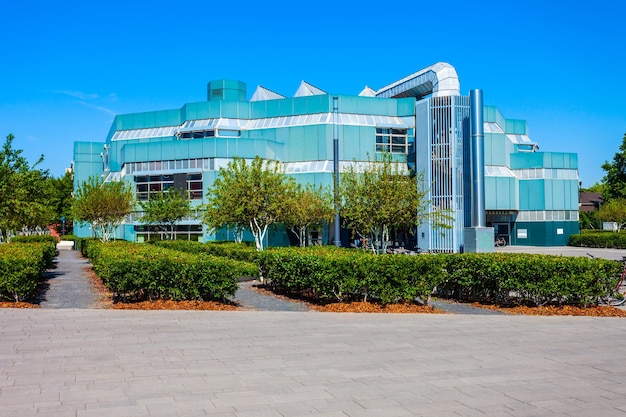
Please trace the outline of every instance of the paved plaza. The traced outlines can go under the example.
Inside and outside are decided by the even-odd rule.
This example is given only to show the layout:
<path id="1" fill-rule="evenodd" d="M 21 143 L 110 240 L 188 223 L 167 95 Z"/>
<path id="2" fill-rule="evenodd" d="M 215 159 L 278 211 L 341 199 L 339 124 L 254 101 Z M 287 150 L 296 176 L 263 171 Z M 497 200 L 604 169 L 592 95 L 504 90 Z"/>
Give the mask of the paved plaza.
<path id="1" fill-rule="evenodd" d="M 614 318 L 448 315 L 416 315 L 283 312 L 131 311 L 87 309 L 0 309 L 0 416 L 189 416 L 258 417 L 467 416 L 626 416 L 626 368 L 624 340 L 626 320 Z"/>

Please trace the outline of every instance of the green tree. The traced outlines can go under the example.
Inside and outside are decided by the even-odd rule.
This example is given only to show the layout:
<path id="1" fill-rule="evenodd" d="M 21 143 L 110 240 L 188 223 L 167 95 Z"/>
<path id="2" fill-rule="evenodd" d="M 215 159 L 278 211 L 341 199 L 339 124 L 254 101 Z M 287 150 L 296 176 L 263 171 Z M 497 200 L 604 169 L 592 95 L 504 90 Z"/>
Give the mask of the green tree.
<path id="1" fill-rule="evenodd" d="M 581 193 L 582 192 L 593 192 L 603 194 L 605 193 L 606 184 L 599 182 L 595 182 L 592 186 L 585 188 L 580 188 Z"/>
<path id="2" fill-rule="evenodd" d="M 430 212 L 426 189 L 421 186 L 422 175 L 411 175 L 402 164 L 394 162 L 390 154 L 384 152 L 377 161 L 369 161 L 360 164 L 354 163 L 340 177 L 340 188 L 341 202 L 340 213 L 346 227 L 352 230 L 360 237 L 368 240 L 370 249 L 375 253 L 385 253 L 390 236 L 391 231 L 409 230 L 411 233 L 426 220 L 439 227 L 450 228 L 445 222 L 449 217 L 445 211 Z"/>
<path id="3" fill-rule="evenodd" d="M 608 201 L 612 199 L 626 198 L 626 133 L 624 136 L 618 152 L 615 154 L 612 162 L 607 161 L 602 165 L 602 169 L 607 172 L 603 180 L 605 187 L 603 194 L 605 201 Z"/>
<path id="4" fill-rule="evenodd" d="M 297 183 L 285 202 L 285 213 L 283 221 L 287 229 L 293 232 L 298 237 L 300 247 L 306 246 L 306 235 L 308 228 L 316 226 L 320 226 L 326 222 L 332 220 L 334 212 L 332 197 L 329 193 L 320 187 L 316 188 L 311 185 L 303 186 Z"/>
<path id="5" fill-rule="evenodd" d="M 49 204 L 50 188 L 46 186 L 49 175 L 48 171 L 35 168 L 43 161 L 43 155 L 31 166 L 22 154 L 22 150 L 13 149 L 14 135 L 9 134 L 0 152 L 0 230 L 4 232 L 8 241 L 14 232 L 23 228 L 33 228 L 39 226 L 47 226 L 53 217 L 53 211 Z M 0 240 L 3 235 L 0 231 Z"/>
<path id="6" fill-rule="evenodd" d="M 175 239 L 175 224 L 192 213 L 190 202 L 185 191 L 171 188 L 167 191 L 149 195 L 149 200 L 140 203 L 140 206 L 144 212 L 142 219 L 146 224 L 154 224 L 162 230 L 166 232 L 166 237 L 173 240 Z"/>
<path id="7" fill-rule="evenodd" d="M 122 223 L 124 219 L 131 211 L 134 199 L 133 193 L 131 187 L 122 181 L 115 181 L 103 183 L 98 177 L 91 177 L 86 181 L 82 182 L 77 189 L 72 210 L 74 220 L 84 222 L 90 223 L 94 232 L 105 242 L 109 240 L 116 227 Z"/>
<path id="8" fill-rule="evenodd" d="M 73 192 L 73 173 L 68 170 L 62 177 L 56 178 L 52 177 L 48 180 L 51 191 L 51 194 L 49 203 L 54 211 L 54 215 L 53 222 L 58 225 L 62 226 L 65 219 L 65 230 L 67 231 L 72 229 L 72 214 Z"/>
<path id="9" fill-rule="evenodd" d="M 605 222 L 615 222 L 618 226 L 618 232 L 626 223 L 626 198 L 617 198 L 619 199 L 614 199 L 607 202 L 602 205 L 598 213 L 598 217 Z"/>
<path id="10" fill-rule="evenodd" d="M 249 165 L 243 158 L 234 158 L 226 168 L 221 168 L 217 178 L 213 185 L 209 190 L 208 202 L 202 221 L 214 230 L 224 226 L 234 226 L 241 229 L 244 225 L 250 228 L 255 240 L 256 248 L 260 251 L 264 249 L 264 241 L 268 228 L 275 223 L 281 221 L 285 213 L 285 202 L 290 191 L 294 185 L 294 180 L 283 174 L 279 163 L 275 161 L 265 161 L 257 156 Z"/>

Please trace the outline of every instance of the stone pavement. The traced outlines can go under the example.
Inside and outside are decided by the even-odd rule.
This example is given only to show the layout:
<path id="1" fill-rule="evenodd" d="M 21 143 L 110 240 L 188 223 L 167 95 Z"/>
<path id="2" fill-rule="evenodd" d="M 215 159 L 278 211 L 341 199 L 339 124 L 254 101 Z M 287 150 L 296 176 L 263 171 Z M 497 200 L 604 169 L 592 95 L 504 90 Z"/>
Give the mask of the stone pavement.
<path id="1" fill-rule="evenodd" d="M 84 270 L 84 269 L 90 265 L 88 260 L 80 257 L 80 252 L 70 250 L 59 250 L 55 262 L 55 268 L 46 271 L 47 285 L 45 292 L 39 302 L 41 308 L 51 309 L 68 308 L 76 308 L 80 309 L 89 308 L 95 308 L 97 298 Z"/>
<path id="2" fill-rule="evenodd" d="M 251 288 L 257 281 L 245 281 L 239 282 L 239 286 L 233 301 L 237 303 L 244 309 L 264 311 L 308 311 L 309 309 L 305 303 L 295 302 L 277 297 L 261 293 Z"/>
<path id="3" fill-rule="evenodd" d="M 532 416 L 626 416 L 626 365 L 622 335 L 626 333 L 626 320 L 611 318 L 449 315 L 429 315 L 266 312 L 149 311 L 56 309 L 1 309 L 0 314 L 0 416 L 136 417 L 143 416 L 297 417 L 302 416 L 344 417 L 391 416 L 483 417 Z"/>

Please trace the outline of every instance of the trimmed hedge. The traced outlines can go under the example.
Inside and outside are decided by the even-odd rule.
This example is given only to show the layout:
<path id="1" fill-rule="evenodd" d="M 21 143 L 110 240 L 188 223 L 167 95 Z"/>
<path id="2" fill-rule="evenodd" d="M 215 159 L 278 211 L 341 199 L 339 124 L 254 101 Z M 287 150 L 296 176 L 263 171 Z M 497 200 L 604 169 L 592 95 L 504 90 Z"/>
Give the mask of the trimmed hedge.
<path id="1" fill-rule="evenodd" d="M 237 277 L 255 275 L 257 268 L 251 264 L 203 254 L 196 255 L 154 246 L 118 241 L 105 243 L 90 242 L 86 247 L 87 254 L 95 270 L 109 290 L 115 293 L 117 298 L 138 300 L 151 299 L 196 300 L 222 300 L 234 295 L 237 289 Z"/>
<path id="2" fill-rule="evenodd" d="M 246 262 L 256 262 L 258 254 L 256 248 L 244 243 L 226 242 L 212 242 L 204 243 L 182 240 L 151 241 L 153 245 L 157 246 L 189 253 L 200 254 L 208 254 Z"/>
<path id="3" fill-rule="evenodd" d="M 50 257 L 50 249 L 51 245 L 47 243 L 35 243 L 31 244 L 23 243 L 0 244 L 0 298 L 15 301 L 22 301 L 31 298 L 35 296 L 38 284 L 47 265 L 53 261 L 47 261 Z"/>
<path id="4" fill-rule="evenodd" d="M 581 234 L 570 235 L 568 245 L 581 247 L 604 248 L 611 248 L 622 249 L 626 248 L 626 233 L 619 233 L 611 231 L 596 231 L 592 232 L 586 231 L 585 233 Z"/>
<path id="5" fill-rule="evenodd" d="M 409 256 L 403 255 L 374 255 L 368 252 L 342 249 L 314 248 L 282 248 L 263 251 L 258 254 L 261 274 L 270 286 L 276 290 L 300 296 L 314 297 L 323 302 L 361 300 L 375 300 L 387 303 L 410 301 L 420 297 L 426 304 L 431 293 L 438 284 L 444 281 L 447 275 L 440 255 Z"/>
<path id="6" fill-rule="evenodd" d="M 415 256 L 399 255 L 373 255 L 363 251 L 347 250 L 282 248 L 263 251 L 258 254 L 261 274 L 273 289 L 295 295 L 313 297 L 323 302 L 372 299 L 385 303 L 420 300 L 426 304 L 430 295 L 434 293 L 463 301 L 478 301 L 499 304 L 593 304 L 615 286 L 622 267 L 619 262 L 597 259 L 538 255 L 497 253 L 489 254 L 424 254 Z"/>
<path id="7" fill-rule="evenodd" d="M 622 268 L 621 263 L 608 260 L 579 257 L 570 257 L 543 255 L 491 253 L 489 254 L 455 254 L 446 256 L 446 269 L 450 277 L 438 289 L 441 294 L 462 301 L 478 301 L 499 304 L 528 304 L 533 305 L 554 304 L 587 305 L 596 303 L 598 299 L 615 287 Z"/>

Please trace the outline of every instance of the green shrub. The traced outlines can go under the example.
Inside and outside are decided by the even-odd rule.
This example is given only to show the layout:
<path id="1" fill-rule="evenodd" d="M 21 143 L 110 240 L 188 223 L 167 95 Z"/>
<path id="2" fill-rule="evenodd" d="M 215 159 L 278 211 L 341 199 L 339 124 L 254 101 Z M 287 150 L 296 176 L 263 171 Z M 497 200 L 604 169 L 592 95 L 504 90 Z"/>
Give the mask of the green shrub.
<path id="1" fill-rule="evenodd" d="M 222 300 L 233 295 L 237 289 L 237 279 L 241 276 L 255 276 L 258 268 L 252 264 L 204 254 L 192 254 L 150 245 L 137 244 L 126 242 L 110 242 L 108 243 L 89 243 L 87 252 L 96 272 L 102 279 L 105 285 L 120 298 L 140 300 L 144 299 L 203 300 Z"/>
<path id="2" fill-rule="evenodd" d="M 440 255 L 409 256 L 401 255 L 375 255 L 362 251 L 312 247 L 314 248 L 280 248 L 267 250 L 259 253 L 259 265 L 262 275 L 270 286 L 277 290 L 301 296 L 313 297 L 323 302 L 359 300 L 369 300 L 390 303 L 409 301 L 419 298 L 426 304 L 432 291 L 446 276 Z"/>
<path id="3" fill-rule="evenodd" d="M 622 249 L 626 248 L 626 233 L 619 233 L 611 231 L 585 231 L 585 233 L 580 234 L 570 235 L 568 245 L 582 247 L 605 248 L 613 248 Z"/>
<path id="4" fill-rule="evenodd" d="M 16 243 L 0 245 L 0 298 L 16 301 L 20 301 L 28 299 L 36 295 L 37 285 L 41 278 L 46 266 L 46 251 L 51 245 L 43 243 L 34 244 Z"/>
<path id="5" fill-rule="evenodd" d="M 185 252 L 198 254 L 203 253 L 217 256 L 221 256 L 236 260 L 248 262 L 256 262 L 258 251 L 253 247 L 245 243 L 225 242 L 213 242 L 203 243 L 191 241 L 179 240 L 169 241 L 155 241 L 150 243 L 153 245 Z"/>
<path id="6" fill-rule="evenodd" d="M 479 254 L 424 254 L 416 256 L 398 255 L 373 255 L 362 251 L 309 248 L 278 248 L 264 251 L 258 254 L 260 272 L 270 286 L 276 290 L 299 296 L 313 297 L 322 302 L 360 300 L 370 300 L 389 303 L 420 300 L 426 303 L 433 291 L 442 296 L 465 301 L 477 301 L 504 305 L 513 303 L 533 305 L 552 304 L 575 304 L 588 305 L 596 302 L 616 285 L 616 280 L 621 270 L 621 263 L 597 259 L 540 255 L 495 253 Z"/>
<path id="7" fill-rule="evenodd" d="M 56 244 L 59 240 L 55 237 L 50 235 L 30 235 L 26 236 L 15 236 L 10 240 L 15 243 L 30 243 L 43 242 Z"/>
<path id="8" fill-rule="evenodd" d="M 622 268 L 619 262 L 597 259 L 543 255 L 494 253 L 490 254 L 455 254 L 446 256 L 446 268 L 450 277 L 439 288 L 440 294 L 464 301 L 475 301 L 502 304 L 523 304 L 540 305 L 548 303 L 555 304 L 581 304 L 586 305 L 594 303 L 610 289 L 616 285 L 616 279 Z"/>

